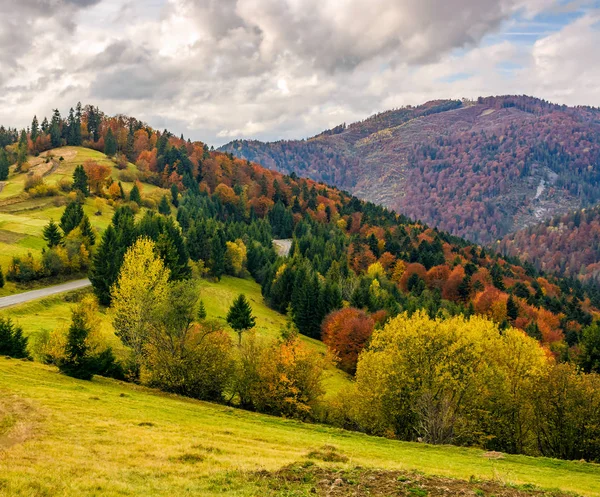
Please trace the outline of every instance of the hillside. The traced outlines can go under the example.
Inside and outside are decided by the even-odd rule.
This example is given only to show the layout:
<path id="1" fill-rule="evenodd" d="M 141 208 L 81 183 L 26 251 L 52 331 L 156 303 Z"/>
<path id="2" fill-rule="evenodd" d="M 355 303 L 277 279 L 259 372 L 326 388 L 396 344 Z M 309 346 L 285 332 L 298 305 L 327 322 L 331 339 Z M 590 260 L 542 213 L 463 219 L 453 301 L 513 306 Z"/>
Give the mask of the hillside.
<path id="1" fill-rule="evenodd" d="M 544 271 L 578 278 L 583 281 L 598 281 L 600 273 L 600 206 L 572 212 L 559 216 L 504 237 L 497 245 L 498 250 L 507 255 L 517 256 L 532 263 L 539 269 Z"/>
<path id="2" fill-rule="evenodd" d="M 11 174 L 7 180 L 0 182 L 0 266 L 7 267 L 14 257 L 26 257 L 29 253 L 38 258 L 46 245 L 41 232 L 50 219 L 59 222 L 65 206 L 69 201 L 69 192 L 60 188 L 61 180 L 70 181 L 76 166 L 89 162 L 110 167 L 112 180 L 121 183 L 126 193 L 133 188 L 133 179 L 139 178 L 136 167 L 130 163 L 124 168 L 118 168 L 116 162 L 101 152 L 82 147 L 65 146 L 40 153 L 37 157 L 29 156 L 27 167 L 21 172 L 15 172 L 15 165 L 11 169 Z M 85 200 L 83 208 L 93 227 L 100 232 L 106 229 L 114 213 L 113 205 L 109 198 L 98 204 L 95 198 L 90 197 Z M 25 191 L 26 181 L 35 176 L 43 177 L 43 184 L 52 188 L 51 195 L 35 196 Z M 141 176 L 142 191 L 149 198 L 155 198 L 157 202 L 167 191 L 145 182 Z M 8 284 L 6 288 L 0 290 L 0 295 L 16 291 L 15 285 Z"/>
<path id="3" fill-rule="evenodd" d="M 103 378 L 88 382 L 62 376 L 48 366 L 0 358 L 0 464 L 0 496 L 40 495 L 165 496 L 180 495 L 289 496 L 334 495 L 446 495 L 451 487 L 452 495 L 559 496 L 558 492 L 535 492 L 534 488 L 557 489 L 590 497 L 600 495 L 600 468 L 594 464 L 510 455 L 495 458 L 481 450 L 400 442 L 348 432 L 338 429 L 256 414 L 175 396 Z"/>
<path id="4" fill-rule="evenodd" d="M 382 113 L 358 123 L 339 126 L 307 140 L 266 143 L 242 140 L 232 142 L 219 149 L 285 172 L 293 172 L 346 189 L 364 199 L 384 205 L 412 218 L 480 243 L 490 243 L 507 234 L 559 214 L 591 205 L 600 200 L 600 110 L 588 108 L 572 108 L 550 104 L 533 97 L 484 97 L 476 101 L 435 101 L 416 107 L 409 107 Z"/>

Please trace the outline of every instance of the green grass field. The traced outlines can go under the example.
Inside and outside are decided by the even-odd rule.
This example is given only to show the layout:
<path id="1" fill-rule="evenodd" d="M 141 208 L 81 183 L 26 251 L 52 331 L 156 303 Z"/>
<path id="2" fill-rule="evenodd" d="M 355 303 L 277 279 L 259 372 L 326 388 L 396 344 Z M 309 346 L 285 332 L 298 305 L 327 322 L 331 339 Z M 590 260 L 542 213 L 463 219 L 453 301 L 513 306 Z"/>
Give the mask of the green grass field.
<path id="1" fill-rule="evenodd" d="M 0 496 L 101 496 L 148 495 L 157 496 L 214 495 L 254 496 L 259 495 L 312 495 L 303 483 L 291 484 L 284 492 L 272 486 L 264 473 L 257 479 L 255 471 L 274 471 L 286 465 L 306 461 L 309 453 L 326 445 L 335 447 L 337 453 L 348 458 L 347 462 L 327 463 L 316 461 L 320 465 L 409 470 L 464 479 L 490 479 L 511 484 L 532 484 L 545 488 L 557 488 L 589 496 L 600 496 L 600 467 L 592 464 L 509 455 L 499 460 L 488 460 L 481 450 L 400 442 L 267 416 L 173 396 L 111 380 L 96 378 L 91 382 L 75 380 L 61 375 L 53 368 L 33 363 L 0 358 Z"/>
<path id="2" fill-rule="evenodd" d="M 25 181 L 28 173 L 15 174 L 14 170 L 0 191 L 0 265 L 5 271 L 14 256 L 26 256 L 29 251 L 38 258 L 46 244 L 42 236 L 43 228 L 51 218 L 58 222 L 64 210 L 64 194 L 55 197 L 31 198 L 24 190 Z M 30 172 L 43 175 L 45 183 L 56 186 L 62 178 L 71 178 L 76 166 L 90 160 L 113 167 L 112 176 L 117 181 L 120 172 L 113 161 L 101 152 L 81 147 L 61 147 L 41 154 L 37 157 L 30 157 L 29 164 Z M 97 215 L 95 199 L 90 197 L 85 201 L 84 210 L 96 230 L 101 233 L 109 224 L 114 212 L 112 206 L 106 205 L 101 215 Z M 142 194 L 156 196 L 170 193 L 150 184 L 144 184 Z M 0 296 L 23 290 L 17 286 L 9 285 L 4 289 L 0 289 Z M 128 192 L 134 185 L 130 182 L 123 182 L 124 191 Z M 129 172 L 135 172 L 137 168 L 132 164 L 128 165 Z M 142 208 L 140 215 L 144 214 Z M 46 163 L 47 158 L 50 162 Z"/>

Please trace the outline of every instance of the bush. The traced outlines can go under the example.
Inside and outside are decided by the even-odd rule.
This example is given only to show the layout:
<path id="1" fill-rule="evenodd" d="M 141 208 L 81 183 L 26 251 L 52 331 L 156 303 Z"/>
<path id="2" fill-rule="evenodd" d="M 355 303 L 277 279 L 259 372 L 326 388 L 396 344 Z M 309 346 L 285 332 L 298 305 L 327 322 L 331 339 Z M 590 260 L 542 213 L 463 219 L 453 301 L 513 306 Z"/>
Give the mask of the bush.
<path id="1" fill-rule="evenodd" d="M 295 336 L 287 341 L 264 345 L 257 341 L 252 333 L 240 348 L 235 389 L 239 396 L 241 406 L 268 414 L 305 419 L 312 419 L 318 399 L 323 393 L 321 382 L 324 369 L 324 360 L 309 349 Z"/>
<path id="2" fill-rule="evenodd" d="M 13 257 L 12 261 L 8 268 L 6 280 L 21 283 L 33 281 L 46 276 L 44 269 L 41 263 L 35 260 L 30 252 L 25 258 L 17 257 Z"/>
<path id="3" fill-rule="evenodd" d="M 28 174 L 25 179 L 25 182 L 24 187 L 25 191 L 28 191 L 44 184 L 44 180 L 42 176 L 38 174 Z"/>
<path id="4" fill-rule="evenodd" d="M 33 198 L 46 197 L 57 196 L 59 193 L 58 188 L 54 185 L 41 184 L 28 190 L 28 194 Z"/>
<path id="5" fill-rule="evenodd" d="M 151 198 L 147 197 L 143 197 L 142 200 L 142 206 L 151 210 L 156 210 L 157 208 L 157 203 Z"/>
<path id="6" fill-rule="evenodd" d="M 64 177 L 59 180 L 58 184 L 58 188 L 63 192 L 67 193 L 71 191 L 73 184 L 73 180 L 67 177 Z"/>
<path id="7" fill-rule="evenodd" d="M 137 176 L 134 171 L 124 170 L 120 172 L 119 173 L 118 177 L 121 182 L 123 182 L 130 183 L 135 181 L 137 178 Z"/>

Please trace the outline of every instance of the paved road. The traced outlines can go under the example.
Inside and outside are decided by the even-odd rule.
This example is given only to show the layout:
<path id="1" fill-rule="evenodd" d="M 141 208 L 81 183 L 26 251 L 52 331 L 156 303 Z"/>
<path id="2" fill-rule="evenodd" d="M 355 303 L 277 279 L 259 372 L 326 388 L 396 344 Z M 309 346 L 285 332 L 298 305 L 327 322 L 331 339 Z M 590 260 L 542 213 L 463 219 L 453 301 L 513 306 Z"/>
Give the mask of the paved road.
<path id="1" fill-rule="evenodd" d="M 34 300 L 57 294 L 82 288 L 92 285 L 88 279 L 81 279 L 54 286 L 22 293 L 0 298 L 0 309 L 28 302 Z"/>

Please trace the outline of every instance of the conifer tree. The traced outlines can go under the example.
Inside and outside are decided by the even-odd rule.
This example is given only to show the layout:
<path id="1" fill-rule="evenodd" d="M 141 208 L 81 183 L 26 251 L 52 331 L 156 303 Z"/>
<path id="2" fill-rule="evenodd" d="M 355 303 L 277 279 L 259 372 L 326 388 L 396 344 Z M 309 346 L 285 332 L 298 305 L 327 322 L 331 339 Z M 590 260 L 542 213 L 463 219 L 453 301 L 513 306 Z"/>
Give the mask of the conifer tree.
<path id="1" fill-rule="evenodd" d="M 21 133 L 18 145 L 17 152 L 17 169 L 20 170 L 23 165 L 27 162 L 28 145 L 27 136 L 24 129 Z"/>
<path id="2" fill-rule="evenodd" d="M 4 181 L 8 179 L 10 162 L 7 154 L 4 148 L 0 146 L 0 181 Z"/>
<path id="3" fill-rule="evenodd" d="M 207 315 L 207 314 L 204 303 L 202 299 L 199 300 L 198 308 L 197 317 L 199 321 L 202 321 L 206 319 Z"/>
<path id="4" fill-rule="evenodd" d="M 37 138 L 39 134 L 39 126 L 37 116 L 34 115 L 31 126 L 30 136 L 33 143 L 35 144 Z"/>
<path id="5" fill-rule="evenodd" d="M 86 342 L 89 335 L 90 329 L 85 319 L 85 316 L 82 310 L 77 309 L 73 311 L 71 324 L 68 332 L 67 341 L 65 348 L 65 357 L 59 361 L 58 365 L 60 372 L 69 376 L 80 379 L 91 380 L 95 372 L 95 362 L 94 358 L 90 356 L 89 348 Z"/>
<path id="6" fill-rule="evenodd" d="M 111 287 L 117 280 L 124 250 L 120 247 L 115 228 L 111 224 L 105 231 L 102 236 L 102 240 L 94 257 L 93 264 L 89 277 L 96 295 L 101 305 L 108 306 L 111 302 Z"/>
<path id="7" fill-rule="evenodd" d="M 79 225 L 82 235 L 88 239 L 90 245 L 94 245 L 96 238 L 95 234 L 88 217 L 84 214 L 83 218 Z"/>
<path id="8" fill-rule="evenodd" d="M 178 197 L 179 191 L 176 185 L 174 183 L 171 187 L 171 202 L 175 208 L 179 206 L 179 201 Z"/>
<path id="9" fill-rule="evenodd" d="M 84 196 L 88 196 L 89 192 L 88 177 L 82 165 L 78 165 L 75 169 L 73 175 L 73 183 L 72 187 L 74 191 L 80 191 Z"/>
<path id="10" fill-rule="evenodd" d="M 51 144 L 53 148 L 60 147 L 61 143 L 62 132 L 61 127 L 62 122 L 61 117 L 59 112 L 56 108 L 53 112 L 53 116 L 50 125 L 50 130 Z"/>
<path id="11" fill-rule="evenodd" d="M 78 202 L 74 201 L 67 205 L 63 214 L 60 221 L 60 226 L 65 236 L 66 236 L 74 229 L 79 226 L 84 216 L 83 208 Z"/>
<path id="12" fill-rule="evenodd" d="M 16 358 L 28 358 L 29 356 L 27 349 L 27 338 L 23 336 L 22 329 L 14 324 L 10 318 L 6 319 L 0 316 L 0 355 L 4 355 Z"/>
<path id="13" fill-rule="evenodd" d="M 105 137 L 104 148 L 104 152 L 107 156 L 111 157 L 115 155 L 117 151 L 117 143 L 111 128 L 109 128 L 107 132 Z"/>
<path id="14" fill-rule="evenodd" d="M 47 244 L 50 249 L 60 244 L 62 240 L 62 235 L 60 231 L 59 226 L 55 223 L 53 219 L 51 219 L 48 224 L 44 227 L 43 232 L 43 237 Z"/>
<path id="15" fill-rule="evenodd" d="M 163 196 L 159 204 L 158 209 L 159 213 L 164 215 L 167 216 L 171 213 L 171 210 L 168 202 L 166 196 L 163 195 Z"/>
<path id="16" fill-rule="evenodd" d="M 3 288 L 5 285 L 5 280 L 3 272 L 1 266 L 0 267 L 0 288 Z"/>
<path id="17" fill-rule="evenodd" d="M 211 269 L 212 273 L 216 278 L 220 280 L 221 276 L 225 273 L 225 260 L 226 246 L 224 237 L 222 231 L 218 230 L 212 240 L 211 247 Z"/>
<path id="18" fill-rule="evenodd" d="M 129 197 L 130 201 L 135 202 L 139 205 L 141 205 L 141 196 L 140 191 L 137 185 L 138 184 L 135 184 L 130 192 Z"/>
<path id="19" fill-rule="evenodd" d="M 234 330 L 238 334 L 239 344 L 241 345 L 243 331 L 244 332 L 255 327 L 255 318 L 252 314 L 252 309 L 244 294 L 240 294 L 234 301 L 229 310 L 226 318 L 227 322 Z"/>
<path id="20" fill-rule="evenodd" d="M 513 321 L 518 318 L 519 312 L 519 308 L 512 295 L 510 295 L 508 300 L 507 303 L 507 317 L 512 321 Z"/>

